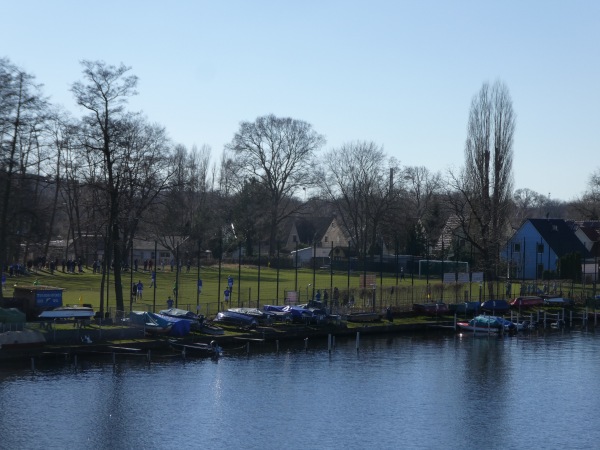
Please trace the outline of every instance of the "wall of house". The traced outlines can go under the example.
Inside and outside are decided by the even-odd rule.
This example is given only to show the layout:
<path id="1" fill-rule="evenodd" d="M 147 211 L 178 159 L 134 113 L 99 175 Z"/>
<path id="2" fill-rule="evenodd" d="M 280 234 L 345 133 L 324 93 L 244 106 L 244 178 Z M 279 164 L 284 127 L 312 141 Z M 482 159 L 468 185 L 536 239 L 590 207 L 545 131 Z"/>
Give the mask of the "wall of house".
<path id="1" fill-rule="evenodd" d="M 547 270 L 556 271 L 557 255 L 542 238 L 538 231 L 530 222 L 526 222 L 513 236 L 509 241 L 505 249 L 501 250 L 500 255 L 502 259 L 510 261 L 512 277 L 516 279 L 527 279 L 531 280 L 541 278 L 542 273 Z"/>

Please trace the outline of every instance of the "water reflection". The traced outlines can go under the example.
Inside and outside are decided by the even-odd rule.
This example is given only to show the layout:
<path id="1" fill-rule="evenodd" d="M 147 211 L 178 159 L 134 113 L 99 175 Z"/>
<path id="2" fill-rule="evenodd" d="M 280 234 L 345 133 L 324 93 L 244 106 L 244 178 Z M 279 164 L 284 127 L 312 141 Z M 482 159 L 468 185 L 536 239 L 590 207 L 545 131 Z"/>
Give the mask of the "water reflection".
<path id="1" fill-rule="evenodd" d="M 516 338 L 476 338 L 457 335 L 362 337 L 359 352 L 354 338 L 338 338 L 333 352 L 327 352 L 327 339 L 309 341 L 307 350 L 302 342 L 281 342 L 279 354 L 274 343 L 255 345 L 249 351 L 233 351 L 219 361 L 180 359 L 150 362 L 141 359 L 119 360 L 115 366 L 105 361 L 81 360 L 77 367 L 64 362 L 45 367 L 41 363 L 35 373 L 21 367 L 0 372 L 0 408 L 7 413 L 0 415 L 1 448 L 133 448 L 162 449 L 205 446 L 213 448 L 341 448 L 522 448 L 525 443 L 535 442 L 541 448 L 592 448 L 599 437 L 587 419 L 595 416 L 599 406 L 597 380 L 600 369 L 598 338 L 592 333 L 530 335 Z M 560 426 L 547 417 L 560 415 Z M 23 434 L 22 424 L 35 422 Z"/>

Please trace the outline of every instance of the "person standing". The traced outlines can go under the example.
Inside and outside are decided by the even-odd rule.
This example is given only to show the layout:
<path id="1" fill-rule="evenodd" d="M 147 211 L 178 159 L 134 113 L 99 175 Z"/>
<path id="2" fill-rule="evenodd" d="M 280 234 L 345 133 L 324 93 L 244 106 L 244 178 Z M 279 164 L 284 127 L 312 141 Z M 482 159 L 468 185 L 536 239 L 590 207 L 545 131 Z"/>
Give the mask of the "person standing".
<path id="1" fill-rule="evenodd" d="M 224 302 L 228 304 L 230 300 L 230 292 L 229 288 L 226 288 L 224 292 Z"/>
<path id="2" fill-rule="evenodd" d="M 143 284 L 140 279 L 137 284 L 137 299 L 142 300 L 143 296 Z"/>
<path id="3" fill-rule="evenodd" d="M 167 301 L 167 305 L 169 309 L 173 308 L 173 303 L 174 303 L 173 299 L 169 296 Z"/>

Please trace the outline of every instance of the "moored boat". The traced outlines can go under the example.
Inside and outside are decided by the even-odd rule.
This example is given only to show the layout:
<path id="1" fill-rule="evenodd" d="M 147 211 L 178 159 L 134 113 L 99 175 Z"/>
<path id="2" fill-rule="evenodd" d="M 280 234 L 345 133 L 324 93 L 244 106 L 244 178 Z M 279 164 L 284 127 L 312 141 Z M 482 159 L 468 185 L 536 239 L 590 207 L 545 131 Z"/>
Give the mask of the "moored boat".
<path id="1" fill-rule="evenodd" d="M 190 323 L 190 329 L 193 330 L 200 331 L 204 320 L 204 316 L 195 314 L 191 311 L 180 309 L 174 307 L 158 311 L 161 315 L 187 321 Z"/>
<path id="2" fill-rule="evenodd" d="M 51 310 L 47 310 L 40 313 L 38 317 L 42 319 L 67 319 L 71 318 L 80 319 L 90 319 L 95 315 L 93 308 L 89 307 L 77 306 L 66 306 L 64 307 L 58 307 Z"/>
<path id="3" fill-rule="evenodd" d="M 370 322 L 377 322 L 381 320 L 382 316 L 381 314 L 373 312 L 362 312 L 358 313 L 352 313 L 347 315 L 345 319 L 349 322 L 357 323 Z"/>
<path id="4" fill-rule="evenodd" d="M 214 320 L 216 322 L 248 328 L 255 328 L 258 324 L 258 320 L 254 317 L 244 314 L 231 311 L 222 311 L 218 312 Z"/>
<path id="5" fill-rule="evenodd" d="M 37 331 L 31 330 L 22 330 L 18 331 L 8 331 L 0 333 L 0 350 L 16 350 L 28 348 L 34 348 L 43 346 L 46 342 L 43 334 Z"/>
<path id="6" fill-rule="evenodd" d="M 414 312 L 426 315 L 433 316 L 441 315 L 449 313 L 449 308 L 445 303 L 441 302 L 432 302 L 430 303 L 415 303 L 412 308 Z"/>
<path id="7" fill-rule="evenodd" d="M 469 313 L 474 314 L 478 313 L 481 307 L 481 303 L 478 301 L 471 301 L 467 302 L 452 304 L 448 305 L 450 313 L 464 314 Z"/>
<path id="8" fill-rule="evenodd" d="M 495 334 L 516 331 L 516 325 L 512 322 L 501 317 L 486 315 L 480 315 L 466 322 L 457 322 L 456 325 L 460 330 L 478 333 Z"/>
<path id="9" fill-rule="evenodd" d="M 153 334 L 168 334 L 171 330 L 173 323 L 158 317 L 154 314 L 143 311 L 131 311 L 128 320 L 129 324 L 138 327 L 143 328 L 146 333 Z"/>
<path id="10" fill-rule="evenodd" d="M 493 314 L 499 313 L 503 313 L 509 311 L 511 305 L 505 300 L 488 300 L 481 303 L 481 310 L 484 311 L 490 312 Z"/>
<path id="11" fill-rule="evenodd" d="M 255 308 L 250 308 L 241 307 L 237 308 L 229 308 L 228 311 L 230 312 L 242 314 L 250 316 L 255 318 L 258 322 L 262 324 L 266 323 L 267 324 L 271 323 L 274 319 L 274 313 L 270 311 L 262 311 Z"/>
<path id="12" fill-rule="evenodd" d="M 217 326 L 213 325 L 209 323 L 205 320 L 206 321 L 203 321 L 201 329 L 199 331 L 204 334 L 212 335 L 216 336 L 218 335 L 222 335 L 226 332 L 223 329 Z"/>

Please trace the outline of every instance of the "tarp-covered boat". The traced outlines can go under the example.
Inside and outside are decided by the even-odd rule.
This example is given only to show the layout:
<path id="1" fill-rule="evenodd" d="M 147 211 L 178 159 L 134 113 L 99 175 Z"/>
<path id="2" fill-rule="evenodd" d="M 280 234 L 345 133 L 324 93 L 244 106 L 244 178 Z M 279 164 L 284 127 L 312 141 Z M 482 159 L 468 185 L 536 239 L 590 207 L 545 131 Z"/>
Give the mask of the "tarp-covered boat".
<path id="1" fill-rule="evenodd" d="M 168 334 L 171 330 L 173 323 L 156 316 L 157 315 L 144 311 L 131 311 L 129 315 L 129 323 L 134 326 L 144 328 L 144 331 L 151 334 Z"/>
<path id="2" fill-rule="evenodd" d="M 16 308 L 0 308 L 0 323 L 22 323 L 26 322 L 26 314 Z"/>
<path id="3" fill-rule="evenodd" d="M 258 325 L 258 321 L 255 317 L 248 315 L 231 311 L 222 311 L 217 314 L 214 320 L 216 322 L 243 327 L 252 328 L 256 327 Z"/>
<path id="4" fill-rule="evenodd" d="M 488 315 L 479 315 L 467 322 L 457 322 L 457 327 L 465 331 L 489 333 L 496 333 L 516 331 L 516 325 L 512 322 L 501 317 Z"/>
<path id="5" fill-rule="evenodd" d="M 510 304 L 505 300 L 487 300 L 481 304 L 481 310 L 484 311 L 492 312 L 493 314 L 498 313 L 502 313 L 506 312 L 510 310 Z"/>
<path id="6" fill-rule="evenodd" d="M 191 325 L 191 321 L 184 319 L 180 319 L 173 317 L 160 314 L 148 313 L 150 314 L 159 320 L 165 321 L 171 324 L 171 328 L 168 334 L 172 336 L 185 336 L 190 333 Z"/>
<path id="7" fill-rule="evenodd" d="M 202 324 L 204 320 L 204 316 L 195 314 L 191 311 L 181 309 L 177 308 L 171 308 L 159 311 L 160 314 L 166 316 L 189 321 L 190 323 L 190 328 L 193 330 L 200 331 Z"/>
<path id="8" fill-rule="evenodd" d="M 256 308 L 249 308 L 241 307 L 239 308 L 229 308 L 228 311 L 247 315 L 253 317 L 257 319 L 259 323 L 269 323 L 275 319 L 274 315 L 275 316 L 274 312 L 264 310 L 264 311 L 260 310 Z"/>

